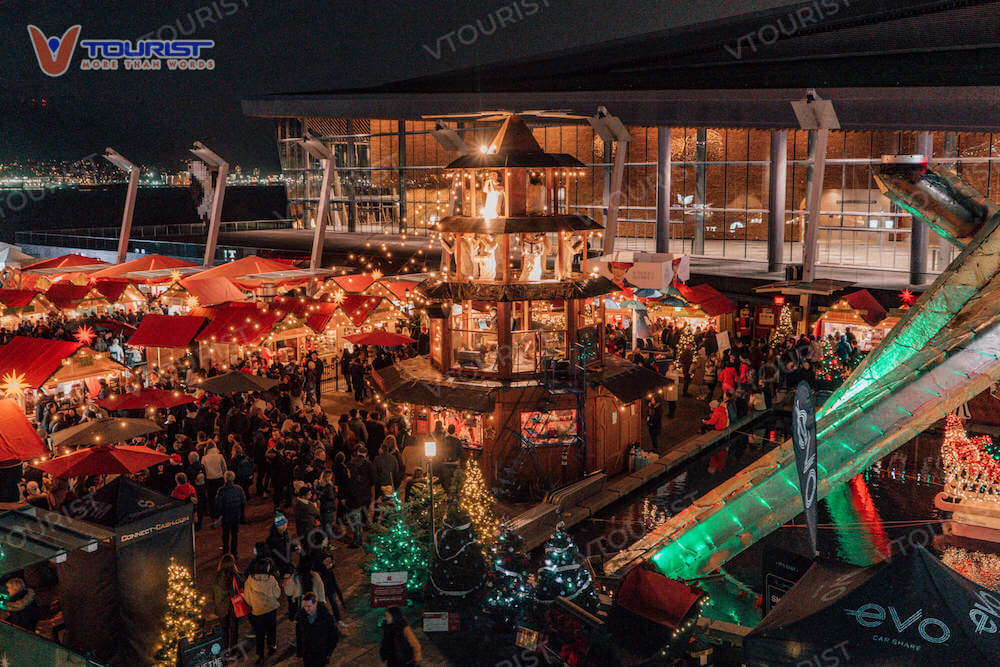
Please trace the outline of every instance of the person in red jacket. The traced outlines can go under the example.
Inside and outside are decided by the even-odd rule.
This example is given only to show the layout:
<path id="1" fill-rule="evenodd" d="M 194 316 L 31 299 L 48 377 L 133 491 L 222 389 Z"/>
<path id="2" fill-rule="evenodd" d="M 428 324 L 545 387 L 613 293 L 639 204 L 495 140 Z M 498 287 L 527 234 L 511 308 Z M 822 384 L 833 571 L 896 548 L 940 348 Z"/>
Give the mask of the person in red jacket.
<path id="1" fill-rule="evenodd" d="M 713 400 L 710 405 L 712 411 L 708 419 L 702 421 L 702 433 L 712 430 L 720 431 L 727 428 L 729 422 L 728 415 L 728 411 L 725 405 L 721 404 L 717 401 Z"/>
<path id="2" fill-rule="evenodd" d="M 736 368 L 730 363 L 719 372 L 719 381 L 722 388 L 723 394 L 734 391 L 738 375 Z"/>

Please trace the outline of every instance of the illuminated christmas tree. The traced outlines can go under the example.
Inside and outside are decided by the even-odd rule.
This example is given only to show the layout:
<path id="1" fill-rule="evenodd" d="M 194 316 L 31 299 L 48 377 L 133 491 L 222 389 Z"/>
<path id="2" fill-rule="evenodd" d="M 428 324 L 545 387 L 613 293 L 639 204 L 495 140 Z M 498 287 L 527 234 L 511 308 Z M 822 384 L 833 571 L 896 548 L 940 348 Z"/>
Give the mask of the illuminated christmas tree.
<path id="1" fill-rule="evenodd" d="M 528 575 L 529 560 L 523 549 L 524 544 L 522 538 L 511 529 L 505 528 L 490 549 L 491 569 L 486 579 L 486 596 L 483 607 L 484 611 L 490 614 L 501 624 L 508 627 L 516 625 L 518 621 L 528 616 L 534 603 L 534 598 Z"/>
<path id="2" fill-rule="evenodd" d="M 407 571 L 407 590 L 420 590 L 426 584 L 428 569 L 426 540 L 422 540 L 411 524 L 397 496 L 393 493 L 394 507 L 385 519 L 382 526 L 375 526 L 366 539 L 364 550 L 370 556 L 363 565 L 363 569 L 366 573 Z"/>
<path id="3" fill-rule="evenodd" d="M 158 665 L 172 665 L 176 664 L 177 645 L 182 637 L 192 641 L 199 630 L 205 598 L 197 593 L 189 569 L 176 564 L 171 558 L 168 568 L 168 588 L 166 598 L 167 607 L 164 617 L 164 627 L 161 637 L 162 644 L 155 656 Z"/>
<path id="4" fill-rule="evenodd" d="M 477 592 L 483 583 L 486 568 L 481 547 L 477 540 L 471 519 L 457 504 L 453 504 L 450 508 L 442 528 L 438 530 L 435 542 L 435 555 L 431 575 L 431 583 L 435 592 L 448 600 L 466 599 Z"/>
<path id="5" fill-rule="evenodd" d="M 458 490 L 457 495 L 459 506 L 470 518 L 475 529 L 477 537 L 481 544 L 490 544 L 496 540 L 499 532 L 499 525 L 494 511 L 493 498 L 487 489 L 479 463 L 474 458 L 468 458 L 455 486 Z"/>
<path id="6" fill-rule="evenodd" d="M 794 328 L 792 320 L 791 310 L 787 304 L 782 305 L 777 326 L 776 326 L 772 336 L 772 342 L 782 342 L 794 335 Z"/>
<path id="7" fill-rule="evenodd" d="M 675 359 L 674 363 L 675 367 L 679 372 L 683 372 L 681 357 L 684 352 L 689 351 L 693 356 L 695 344 L 693 332 L 691 326 L 685 326 L 682 331 L 677 344 L 675 352 Z"/>
<path id="8" fill-rule="evenodd" d="M 563 597 L 586 609 L 593 611 L 599 603 L 590 572 L 583 564 L 581 555 L 575 543 L 566 531 L 564 523 L 560 521 L 554 532 L 545 545 L 544 561 L 537 574 L 536 595 L 540 603 L 551 603 L 558 597 Z"/>

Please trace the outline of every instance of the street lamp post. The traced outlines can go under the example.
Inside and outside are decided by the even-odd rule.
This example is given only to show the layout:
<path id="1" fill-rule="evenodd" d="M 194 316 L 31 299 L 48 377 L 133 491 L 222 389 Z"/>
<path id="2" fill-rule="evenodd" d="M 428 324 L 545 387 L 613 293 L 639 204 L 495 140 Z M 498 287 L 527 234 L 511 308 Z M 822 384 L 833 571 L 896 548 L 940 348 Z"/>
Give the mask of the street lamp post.
<path id="1" fill-rule="evenodd" d="M 427 465 L 427 470 L 429 490 L 430 513 L 431 525 L 432 546 L 436 546 L 435 513 L 433 493 L 433 480 L 432 463 L 433 459 L 436 454 L 436 440 L 429 440 L 425 442 L 425 457 Z"/>

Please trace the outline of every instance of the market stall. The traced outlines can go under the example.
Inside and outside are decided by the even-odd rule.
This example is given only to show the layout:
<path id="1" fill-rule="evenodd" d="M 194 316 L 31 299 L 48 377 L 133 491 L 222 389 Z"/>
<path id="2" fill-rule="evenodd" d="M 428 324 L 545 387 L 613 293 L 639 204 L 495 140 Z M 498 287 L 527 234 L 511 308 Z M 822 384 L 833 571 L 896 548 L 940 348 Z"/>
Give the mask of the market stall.
<path id="1" fill-rule="evenodd" d="M 149 313 L 144 316 L 135 332 L 128 340 L 127 345 L 144 348 L 148 374 L 151 366 L 161 367 L 179 360 L 196 350 L 195 338 L 208 322 L 205 318 L 187 315 L 168 315 Z"/>
<path id="2" fill-rule="evenodd" d="M 61 281 L 51 285 L 45 293 L 46 297 L 60 310 L 70 317 L 104 314 L 110 310 L 112 304 L 105 295 L 94 285 L 89 283 L 77 284 L 66 281 Z"/>
<path id="3" fill-rule="evenodd" d="M 884 335 L 884 328 L 878 326 L 887 316 L 886 311 L 867 290 L 858 290 L 839 299 L 830 307 L 819 307 L 822 314 L 816 322 L 814 332 L 819 337 L 825 338 L 831 336 L 838 338 L 850 330 L 858 342 L 858 349 L 866 352 L 872 349 Z"/>
<path id="4" fill-rule="evenodd" d="M 247 302 L 247 296 L 229 279 L 223 276 L 205 278 L 193 277 L 177 277 L 162 291 L 156 299 L 158 303 L 172 315 L 183 315 L 200 306 L 209 306 L 231 302 Z"/>
<path id="5" fill-rule="evenodd" d="M 93 284 L 110 305 L 109 311 L 133 313 L 145 310 L 148 304 L 146 296 L 133 284 L 128 280 L 117 278 L 99 278 L 93 280 Z"/>
<path id="6" fill-rule="evenodd" d="M 102 381 L 106 382 L 111 390 L 117 390 L 123 386 L 129 371 L 125 366 L 113 360 L 105 353 L 100 353 L 78 342 L 73 342 L 18 336 L 11 339 L 6 345 L 0 346 L 0 376 L 5 384 L 7 393 L 11 393 L 11 387 L 16 385 L 20 389 L 18 400 L 23 402 L 23 408 L 28 414 L 33 415 L 38 390 L 43 390 L 61 406 L 74 407 L 83 402 L 85 396 L 99 393 Z"/>
<path id="7" fill-rule="evenodd" d="M 14 328 L 22 322 L 36 322 L 43 317 L 58 312 L 57 308 L 43 293 L 36 290 L 0 288 L 0 326 L 10 329 Z"/>
<path id="8" fill-rule="evenodd" d="M 14 400 L 5 398 L 0 400 L 0 503 L 19 501 L 19 491 L 18 484 L 21 478 L 23 462 L 37 460 L 48 455 L 49 451 L 39 436 L 34 426 L 28 421 L 20 404 Z"/>

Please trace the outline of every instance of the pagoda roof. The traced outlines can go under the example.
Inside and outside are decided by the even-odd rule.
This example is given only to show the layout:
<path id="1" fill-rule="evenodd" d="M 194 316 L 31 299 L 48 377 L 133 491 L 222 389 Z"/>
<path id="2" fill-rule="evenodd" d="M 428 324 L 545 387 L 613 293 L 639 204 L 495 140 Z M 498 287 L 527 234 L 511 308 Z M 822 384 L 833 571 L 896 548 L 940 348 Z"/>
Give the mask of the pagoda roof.
<path id="1" fill-rule="evenodd" d="M 446 217 L 439 222 L 440 231 L 447 233 L 506 234 L 515 233 L 527 233 L 569 231 L 581 231 L 602 230 L 603 226 L 588 216 L 578 215 L 532 215 L 490 218 L 456 215 Z"/>
<path id="2" fill-rule="evenodd" d="M 457 158 L 447 165 L 447 169 L 470 168 L 500 168 L 531 167 L 537 168 L 556 167 L 584 167 L 583 163 L 574 156 L 562 153 L 552 154 L 544 152 L 522 117 L 516 113 L 506 118 L 488 148 L 483 152 L 470 153 Z"/>
<path id="3" fill-rule="evenodd" d="M 425 281 L 416 289 L 427 298 L 433 300 L 508 302 L 534 300 L 569 299 L 587 299 L 619 291 L 620 287 L 603 276 L 589 276 L 584 278 L 556 281 L 545 281 L 524 283 Z"/>

